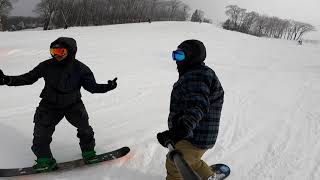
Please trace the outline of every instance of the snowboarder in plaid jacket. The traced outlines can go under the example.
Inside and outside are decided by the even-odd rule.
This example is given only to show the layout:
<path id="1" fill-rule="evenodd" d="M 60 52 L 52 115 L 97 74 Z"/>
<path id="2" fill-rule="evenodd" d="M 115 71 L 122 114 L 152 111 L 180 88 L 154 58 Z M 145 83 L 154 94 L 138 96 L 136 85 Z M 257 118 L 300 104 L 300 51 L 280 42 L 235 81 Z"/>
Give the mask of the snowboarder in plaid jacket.
<path id="1" fill-rule="evenodd" d="M 197 40 L 186 40 L 179 45 L 177 49 L 172 53 L 172 57 L 176 62 L 179 75 L 179 79 L 173 86 L 170 104 L 170 111 L 168 121 L 169 130 L 157 134 L 157 138 L 160 144 L 167 148 L 168 142 L 174 145 L 176 149 L 180 151 L 186 161 L 197 174 L 203 179 L 207 179 L 214 175 L 210 168 L 201 158 L 206 151 L 214 146 L 218 135 L 219 126 L 221 113 L 224 100 L 224 91 L 218 78 L 213 70 L 209 67 L 205 65 L 204 61 L 206 57 L 206 49 L 203 43 Z M 174 180 L 182 178 L 171 160 L 167 158 L 166 162 L 167 176 L 166 180 Z"/>
<path id="2" fill-rule="evenodd" d="M 51 43 L 50 48 L 51 58 L 41 63 L 28 73 L 18 76 L 6 76 L 0 69 L 0 85 L 17 86 L 30 85 L 36 82 L 38 79 L 43 78 L 45 82 L 45 86 L 40 95 L 42 99 L 37 108 L 34 117 L 34 123 L 33 144 L 31 148 L 34 153 L 37 157 L 36 163 L 33 168 L 40 172 L 45 172 L 53 170 L 57 167 L 56 160 L 54 159 L 50 149 L 50 144 L 52 140 L 52 136 L 55 130 L 55 126 L 65 117 L 67 121 L 77 128 L 77 136 L 80 140 L 80 147 L 82 151 L 82 155 L 86 163 L 95 163 L 96 152 L 94 150 L 95 145 L 94 132 L 88 121 L 89 118 L 85 107 L 81 99 L 80 87 L 92 93 L 105 93 L 117 87 L 117 78 L 108 81 L 108 84 L 97 84 L 91 70 L 84 64 L 76 59 L 77 46 L 76 42 L 73 38 L 61 37 Z"/>

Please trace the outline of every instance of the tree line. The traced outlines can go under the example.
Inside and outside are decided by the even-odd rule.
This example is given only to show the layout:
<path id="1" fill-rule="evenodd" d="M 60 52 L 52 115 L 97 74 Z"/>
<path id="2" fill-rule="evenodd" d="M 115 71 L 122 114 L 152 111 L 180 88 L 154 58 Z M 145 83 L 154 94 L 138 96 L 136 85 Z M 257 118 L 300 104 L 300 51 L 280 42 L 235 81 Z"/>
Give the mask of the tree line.
<path id="1" fill-rule="evenodd" d="M 150 21 L 185 21 L 189 16 L 190 7 L 186 4 L 179 0 L 41 0 L 34 11 L 43 19 L 44 25 L 44 30 L 51 28 L 49 27 L 58 28 L 72 26 L 104 25 L 111 24 L 115 24 L 132 23 Z"/>
<path id="2" fill-rule="evenodd" d="M 20 30 L 26 28 L 32 28 L 41 26 L 44 30 L 60 28 L 67 28 L 70 26 L 84 26 L 101 25 L 116 24 L 158 21 L 187 21 L 190 17 L 190 7 L 180 0 L 41 0 L 36 6 L 34 11 L 39 17 L 19 17 L 9 16 L 9 13 L 12 9 L 12 3 L 19 0 L 0 0 L 0 26 L 0 30 L 7 30 L 11 31 Z M 192 15 L 191 21 L 196 22 L 203 22 L 212 23 L 210 19 L 205 18 L 202 10 L 196 9 Z"/>
<path id="3" fill-rule="evenodd" d="M 231 5 L 227 6 L 225 12 L 228 18 L 222 25 L 224 29 L 242 32 L 245 33 L 261 37 L 262 36 L 276 38 L 281 38 L 291 40 L 300 40 L 305 33 L 316 30 L 314 26 L 310 24 L 293 20 L 281 19 L 277 17 L 270 17 L 265 15 L 261 15 L 258 13 L 253 11 L 248 13 L 247 10 L 239 7 L 236 5 Z"/>

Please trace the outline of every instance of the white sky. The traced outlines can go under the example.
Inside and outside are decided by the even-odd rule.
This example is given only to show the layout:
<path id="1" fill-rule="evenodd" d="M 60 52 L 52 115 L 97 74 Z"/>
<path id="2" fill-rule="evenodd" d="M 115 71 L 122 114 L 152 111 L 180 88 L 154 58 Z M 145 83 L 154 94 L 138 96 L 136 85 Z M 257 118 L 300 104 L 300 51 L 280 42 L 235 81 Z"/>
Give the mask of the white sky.
<path id="1" fill-rule="evenodd" d="M 320 6 L 320 0 L 181 0 L 190 5 L 192 9 L 198 8 L 204 10 L 207 17 L 213 20 L 214 22 L 219 21 L 223 21 L 227 18 L 224 13 L 225 11 L 225 6 L 232 4 L 235 4 L 250 11 L 255 11 L 261 14 L 266 14 L 270 16 L 276 16 L 282 18 L 292 19 L 305 22 L 310 23 L 316 26 L 320 26 L 320 14 L 318 10 Z M 19 0 L 19 2 L 14 5 L 14 10 L 12 11 L 12 15 L 32 16 L 36 15 L 32 11 L 34 7 L 41 0 Z"/>
<path id="2" fill-rule="evenodd" d="M 320 4 L 320 0 L 181 0 L 189 4 L 193 8 L 199 8 L 205 11 L 205 14 L 214 21 L 224 21 L 226 18 L 225 14 L 224 14 L 226 6 L 231 4 L 238 5 L 239 7 L 247 9 L 247 11 L 255 11 L 261 14 L 265 14 L 271 16 L 276 16 L 280 18 L 287 19 L 292 19 L 305 22 L 310 23 L 314 25 L 320 25 L 320 15 L 319 10 Z"/>
<path id="3" fill-rule="evenodd" d="M 33 11 L 34 7 L 35 9 L 36 4 L 40 2 L 42 0 L 19 0 L 18 2 L 13 4 L 14 9 L 11 11 L 11 15 L 18 16 L 36 16 L 35 12 L 34 14 Z"/>

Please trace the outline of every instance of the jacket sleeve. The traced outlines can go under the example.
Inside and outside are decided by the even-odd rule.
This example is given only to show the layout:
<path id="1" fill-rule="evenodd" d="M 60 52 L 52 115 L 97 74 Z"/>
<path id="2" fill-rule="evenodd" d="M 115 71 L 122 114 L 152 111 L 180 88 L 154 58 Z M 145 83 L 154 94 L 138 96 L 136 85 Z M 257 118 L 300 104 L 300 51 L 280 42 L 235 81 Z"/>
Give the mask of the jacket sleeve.
<path id="1" fill-rule="evenodd" d="M 86 90 L 91 93 L 105 93 L 109 91 L 110 89 L 109 85 L 107 84 L 97 84 L 93 73 L 92 72 L 86 65 L 82 64 L 81 65 L 81 86 Z"/>
<path id="2" fill-rule="evenodd" d="M 181 118 L 183 122 L 190 130 L 195 128 L 199 122 L 203 119 L 204 115 L 209 112 L 210 100 L 209 102 L 210 90 L 210 82 L 211 82 L 209 77 L 204 75 L 193 75 L 195 76 L 190 76 L 185 79 L 185 83 L 183 83 L 183 98 L 185 106 L 184 112 Z"/>
<path id="3" fill-rule="evenodd" d="M 42 65 L 40 64 L 37 66 L 32 70 L 27 73 L 23 74 L 24 75 L 14 76 L 8 76 L 9 80 L 10 81 L 6 84 L 9 86 L 17 86 L 30 85 L 34 83 L 39 79 L 44 76 L 42 74 L 42 68 L 41 70 Z"/>

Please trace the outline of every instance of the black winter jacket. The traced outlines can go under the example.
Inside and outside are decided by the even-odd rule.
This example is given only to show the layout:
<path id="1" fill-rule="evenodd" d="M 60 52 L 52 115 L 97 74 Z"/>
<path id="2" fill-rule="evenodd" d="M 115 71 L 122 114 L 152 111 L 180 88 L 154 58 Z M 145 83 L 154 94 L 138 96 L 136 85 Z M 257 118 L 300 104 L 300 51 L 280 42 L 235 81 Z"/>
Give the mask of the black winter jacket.
<path id="1" fill-rule="evenodd" d="M 109 84 L 97 84 L 95 80 L 94 76 L 91 70 L 86 65 L 79 61 L 75 59 L 76 48 L 77 50 L 76 44 L 74 40 L 70 38 L 60 38 L 52 43 L 51 46 L 55 43 L 64 43 L 68 50 L 69 54 L 67 58 L 59 62 L 53 59 L 49 59 L 41 63 L 28 73 L 18 76 L 8 76 L 10 79 L 8 86 L 16 86 L 29 85 L 35 83 L 38 79 L 43 78 L 45 82 L 45 86 L 41 93 L 40 97 L 47 102 L 54 105 L 59 107 L 63 106 L 67 106 L 77 102 L 81 100 L 81 96 L 80 89 L 82 87 L 86 90 L 92 93 L 104 93 L 110 90 Z"/>

